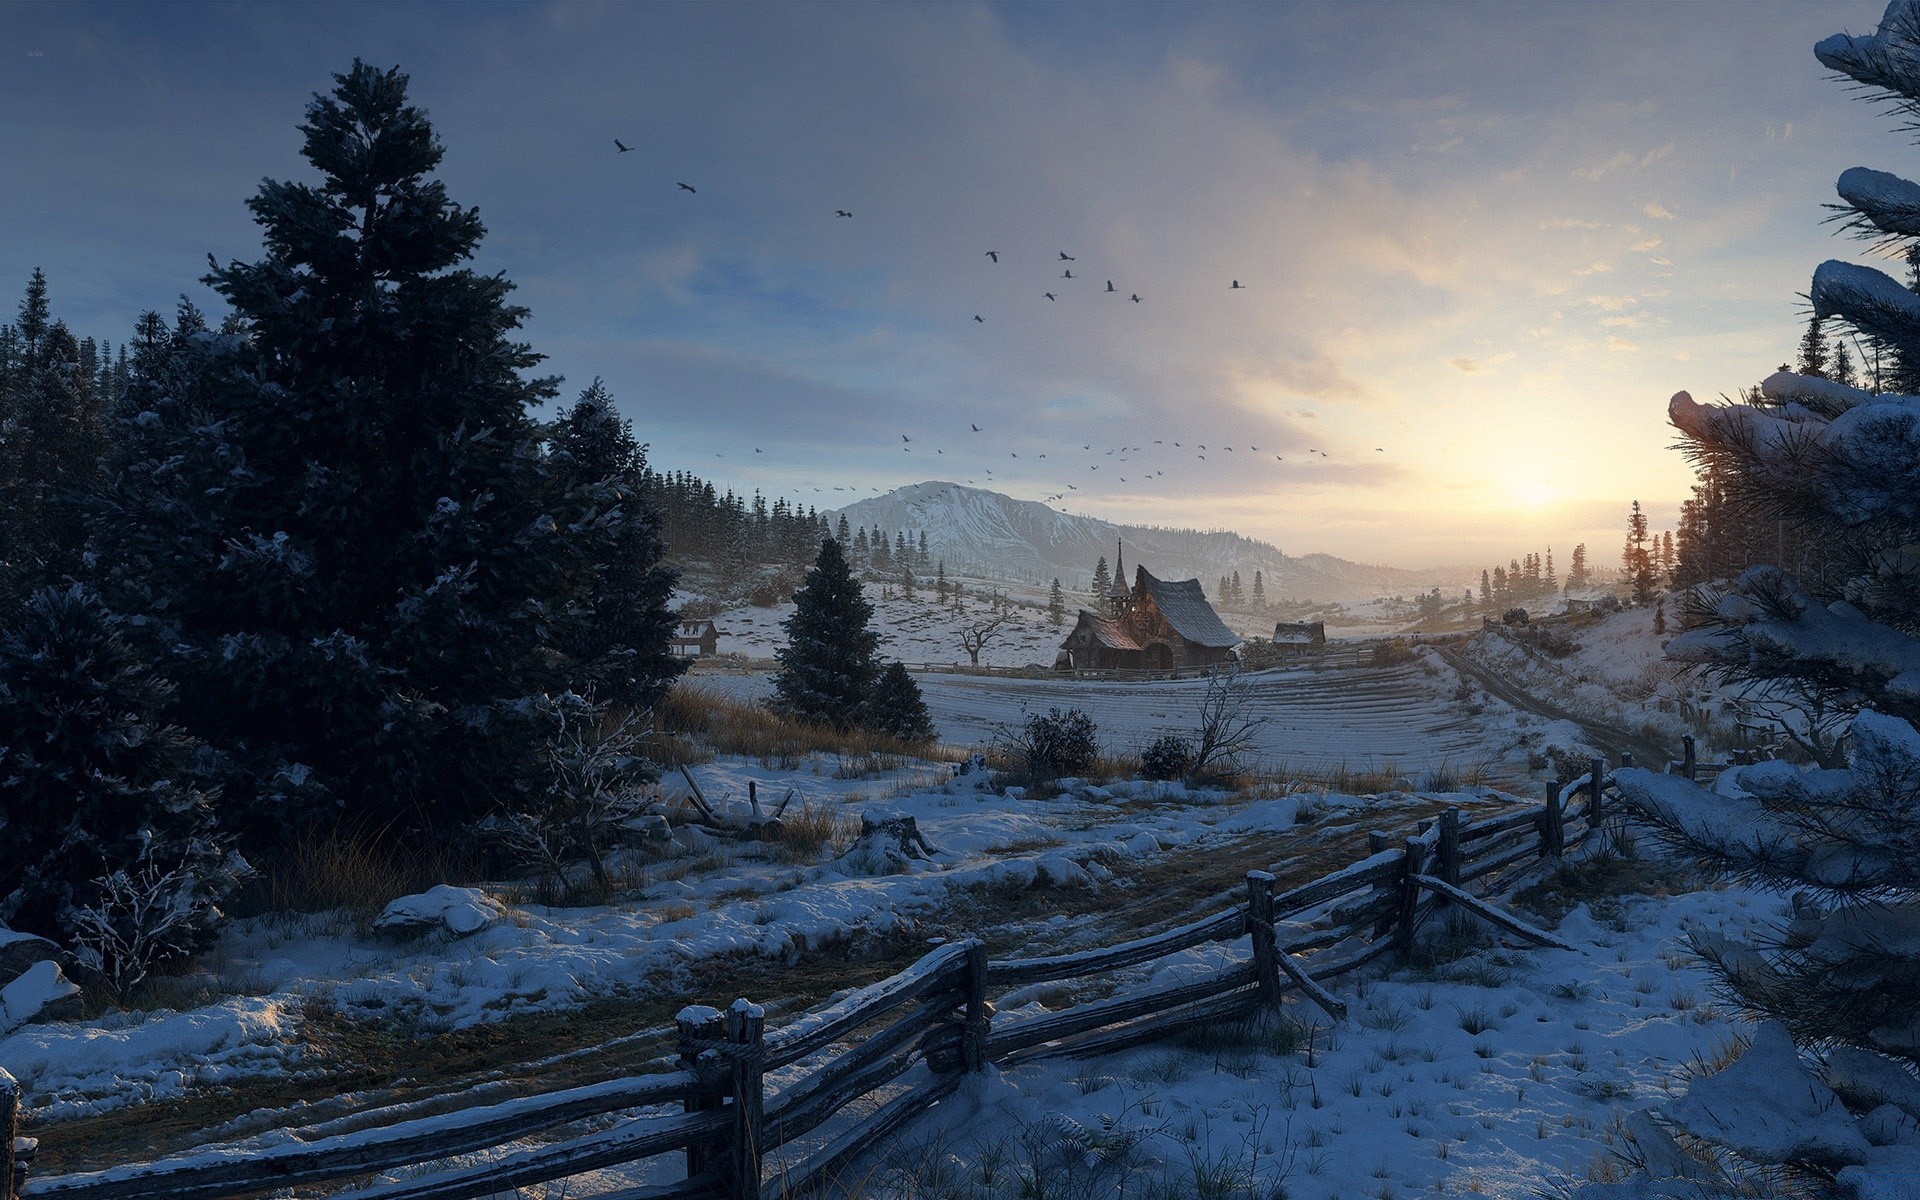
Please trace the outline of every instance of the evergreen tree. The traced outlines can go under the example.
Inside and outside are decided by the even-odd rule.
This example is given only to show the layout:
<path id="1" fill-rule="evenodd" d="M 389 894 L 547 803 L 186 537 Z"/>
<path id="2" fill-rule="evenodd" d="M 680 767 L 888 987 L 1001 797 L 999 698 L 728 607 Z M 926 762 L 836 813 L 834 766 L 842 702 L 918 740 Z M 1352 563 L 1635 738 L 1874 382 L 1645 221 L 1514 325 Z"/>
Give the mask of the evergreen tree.
<path id="1" fill-rule="evenodd" d="M 1253 577 L 1252 599 L 1253 606 L 1256 610 L 1264 611 L 1266 604 L 1266 599 L 1262 572 L 1257 568 Z"/>
<path id="2" fill-rule="evenodd" d="M 1646 548 L 1649 535 L 1648 522 L 1636 499 L 1631 505 L 1626 542 L 1623 552 L 1623 567 L 1631 583 L 1634 601 L 1638 604 L 1650 603 L 1654 592 L 1655 579 L 1651 555 Z"/>
<path id="3" fill-rule="evenodd" d="M 1843 391 L 1789 374 L 1767 379 L 1763 403 L 1697 404 L 1683 391 L 1668 406 L 1688 456 L 1724 489 L 1730 503 L 1785 524 L 1822 549 L 1817 570 L 1799 578 L 1778 562 L 1750 567 L 1728 586 L 1700 588 L 1668 655 L 1703 667 L 1775 707 L 1777 722 L 1823 770 L 1798 771 L 1777 762 L 1735 768 L 1712 793 L 1672 776 L 1625 770 L 1615 776 L 1627 797 L 1689 851 L 1733 874 L 1795 896 L 1793 921 L 1783 927 L 1757 926 L 1744 940 L 1726 931 L 1699 932 L 1693 944 L 1752 1013 L 1779 1020 L 1796 1041 L 1819 1047 L 1830 1063 L 1909 1082 L 1920 1059 L 1920 950 L 1911 934 L 1920 921 L 1920 651 L 1920 427 L 1912 397 Z M 1815 48 L 1819 62 L 1905 110 L 1920 102 L 1920 5 L 1894 2 L 1872 36 L 1831 36 Z M 1816 268 L 1810 293 L 1816 316 L 1839 321 L 1909 358 L 1920 346 L 1920 306 L 1902 301 L 1899 285 L 1876 269 L 1830 260 Z M 1875 241 L 1914 239 L 1910 182 L 1856 167 L 1839 177 L 1846 224 Z M 1740 1128 L 1748 1120 L 1731 1100 L 1714 1115 L 1718 1128 Z M 1899 1178 L 1868 1168 L 1855 1185 L 1900 1188 Z M 1769 1087 L 1801 1088 L 1801 1081 L 1769 1074 Z"/>
<path id="4" fill-rule="evenodd" d="M 789 642 L 775 652 L 779 666 L 774 678 L 774 707 L 788 714 L 825 721 L 842 730 L 865 723 L 872 689 L 879 670 L 874 656 L 880 637 L 870 627 L 873 610 L 852 573 L 838 541 L 827 538 L 795 599 L 795 612 L 783 622 Z"/>
<path id="5" fill-rule="evenodd" d="M 245 863 L 229 857 L 215 828 L 203 746 L 168 720 L 172 690 L 125 635 L 125 623 L 81 584 L 36 590 L 0 641 L 0 845 L 0 922 L 74 947 L 84 909 L 121 919 L 106 896 L 114 873 L 144 873 L 179 909 L 171 943 L 160 949 L 183 954 L 199 947 L 220 915 L 216 907 L 245 874 Z"/>
<path id="6" fill-rule="evenodd" d="M 935 732 L 930 713 L 918 686 L 901 662 L 893 661 L 880 673 L 874 686 L 869 706 L 871 728 L 906 742 L 918 743 L 932 740 Z"/>
<path id="7" fill-rule="evenodd" d="M 1089 606 L 1094 612 L 1106 612 L 1109 606 L 1108 594 L 1111 590 L 1112 580 L 1106 559 L 1102 555 L 1098 560 L 1089 588 L 1089 592 L 1092 602 Z"/>
<path id="8" fill-rule="evenodd" d="M 1049 622 L 1056 629 L 1064 624 L 1065 601 L 1064 591 L 1059 577 L 1052 578 L 1049 592 L 1048 607 Z"/>
<path id="9" fill-rule="evenodd" d="M 664 552 L 656 517 L 646 502 L 646 448 L 634 439 L 630 422 L 619 416 L 604 384 L 597 378 L 554 423 L 549 439 L 560 482 L 568 489 L 568 508 L 585 513 L 575 528 L 584 593 L 576 607 L 565 649 L 577 661 L 595 700 L 624 707 L 650 708 L 660 700 L 688 663 L 669 650 L 676 619 L 669 605 L 676 575 L 661 565 Z"/>
<path id="10" fill-rule="evenodd" d="M 1830 360 L 1830 374 L 1833 381 L 1847 387 L 1858 386 L 1860 381 L 1851 355 L 1844 338 L 1836 338 L 1832 345 Z"/>
<path id="11" fill-rule="evenodd" d="M 910 601 L 916 599 L 916 580 L 910 563 L 904 561 L 904 555 L 900 570 L 899 581 L 900 591 L 903 598 Z"/>
<path id="12" fill-rule="evenodd" d="M 1542 594 L 1550 597 L 1559 591 L 1559 586 L 1555 570 L 1552 552 L 1550 546 L 1546 552 L 1544 574 L 1542 585 Z"/>
<path id="13" fill-rule="evenodd" d="M 1566 590 L 1570 592 L 1588 587 L 1591 582 L 1591 575 L 1586 559 L 1586 548 L 1584 543 L 1579 543 L 1573 550 L 1566 579 Z"/>
<path id="14" fill-rule="evenodd" d="M 1800 374 L 1818 378 L 1826 378 L 1827 347 L 1822 330 L 1822 318 L 1816 313 L 1810 320 L 1800 343 L 1797 369 Z"/>
<path id="15" fill-rule="evenodd" d="M 1494 605 L 1495 599 L 1490 577 L 1489 570 L 1482 568 L 1479 593 L 1480 605 L 1483 610 L 1491 612 Z"/>
<path id="16" fill-rule="evenodd" d="M 938 602 L 944 604 L 948 596 L 950 586 L 946 575 L 944 559 L 941 559 L 937 566 L 935 585 L 936 598 Z"/>
<path id="17" fill-rule="evenodd" d="M 850 527 L 847 516 L 842 512 L 839 517 L 834 537 L 844 546 L 853 544 L 849 541 Z"/>
<path id="18" fill-rule="evenodd" d="M 191 730 L 232 755 L 240 769 L 226 781 L 227 803 L 245 810 L 255 832 L 287 836 L 314 822 L 425 833 L 473 819 L 545 783 L 541 698 L 588 681 L 563 648 L 591 614 L 590 516 L 544 453 L 530 407 L 556 393 L 552 380 L 524 375 L 540 358 L 513 337 L 526 311 L 508 303 L 509 282 L 465 268 L 485 231 L 475 210 L 457 207 L 430 175 L 444 154 L 423 111 L 407 103 L 405 75 L 356 63 L 306 109 L 303 152 L 320 183 L 265 182 L 248 205 L 264 232 L 266 258 L 214 268 L 205 280 L 233 306 L 227 333 L 179 346 L 189 315 L 183 312 L 166 355 L 195 382 L 196 395 L 167 397 L 165 377 L 143 379 L 127 403 L 132 426 L 148 421 L 105 514 L 102 540 L 129 555 L 114 581 L 149 596 L 154 638 L 182 690 L 178 711 Z M 111 518 L 142 510 L 167 516 L 157 528 Z M 224 474 L 209 492 L 191 474 L 223 466 Z M 163 578 L 164 592 L 133 579 L 143 571 Z"/>

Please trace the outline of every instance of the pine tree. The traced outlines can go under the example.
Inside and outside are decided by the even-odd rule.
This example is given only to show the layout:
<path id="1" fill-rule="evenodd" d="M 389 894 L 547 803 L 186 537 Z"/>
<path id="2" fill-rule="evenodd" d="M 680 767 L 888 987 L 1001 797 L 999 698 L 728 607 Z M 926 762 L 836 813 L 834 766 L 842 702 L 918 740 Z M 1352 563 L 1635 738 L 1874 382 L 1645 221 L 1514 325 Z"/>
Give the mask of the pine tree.
<path id="1" fill-rule="evenodd" d="M 936 600 L 942 604 L 948 599 L 950 585 L 946 575 L 944 559 L 940 559 L 937 565 L 935 585 Z"/>
<path id="2" fill-rule="evenodd" d="M 1836 338 L 1832 345 L 1830 363 L 1830 374 L 1833 381 L 1847 387 L 1859 386 L 1858 373 L 1844 338 Z"/>
<path id="3" fill-rule="evenodd" d="M 249 204 L 267 244 L 261 261 L 216 267 L 205 279 L 233 308 L 223 327 L 244 330 L 168 350 L 198 384 L 197 394 L 168 405 L 148 379 L 125 407 L 159 418 L 122 472 L 158 496 L 119 487 L 108 512 L 162 511 L 168 525 L 147 530 L 123 521 L 102 535 L 170 583 L 147 610 L 163 618 L 154 633 L 182 690 L 178 710 L 193 732 L 234 757 L 225 803 L 248 812 L 253 832 L 287 837 L 314 822 L 427 833 L 469 821 L 545 783 L 541 699 L 587 681 L 564 651 L 571 611 L 593 612 L 578 512 L 545 452 L 530 407 L 556 393 L 554 381 L 525 375 L 540 357 L 513 337 L 526 311 L 508 303 L 509 282 L 466 268 L 484 232 L 477 211 L 459 208 L 429 176 L 445 153 L 422 110 L 407 103 L 405 75 L 356 63 L 306 109 L 303 155 L 322 177 L 318 184 L 266 181 Z M 197 470 L 226 467 L 218 489 L 195 488 L 165 468 L 167 444 Z"/>
<path id="4" fill-rule="evenodd" d="M 1645 547 L 1649 537 L 1648 521 L 1636 499 L 1631 506 L 1628 523 L 1628 530 L 1623 556 L 1623 567 L 1631 583 L 1634 601 L 1638 604 L 1651 603 L 1655 582 L 1651 556 Z"/>
<path id="5" fill-rule="evenodd" d="M 1774 709 L 1779 728 L 1824 769 L 1798 772 L 1777 761 L 1734 770 L 1710 793 L 1682 779 L 1638 770 L 1615 774 L 1624 795 L 1687 850 L 1732 874 L 1796 897 L 1790 925 L 1696 934 L 1693 945 L 1751 1012 L 1780 1021 L 1795 1041 L 1817 1046 L 1829 1063 L 1906 1080 L 1920 1061 L 1920 953 L 1911 932 L 1920 926 L 1920 692 L 1914 685 L 1920 655 L 1920 443 L 1911 396 L 1852 393 L 1778 374 L 1765 382 L 1762 403 L 1697 404 L 1683 391 L 1672 398 L 1668 414 L 1690 459 L 1714 478 L 1732 504 L 1788 525 L 1821 549 L 1818 570 L 1797 578 L 1782 562 L 1751 566 L 1729 585 L 1702 587 L 1688 608 L 1689 628 L 1669 643 L 1668 655 L 1703 667 Z M 1920 5 L 1894 3 L 1873 35 L 1829 37 L 1815 48 L 1819 62 L 1905 110 L 1920 102 Z M 1920 349 L 1920 306 L 1902 302 L 1899 284 L 1871 267 L 1835 260 L 1816 268 L 1810 293 L 1814 311 L 1902 353 Z M 1856 167 L 1839 177 L 1846 225 L 1877 242 L 1913 239 L 1909 182 Z M 1714 1115 L 1719 1128 L 1739 1128 L 1746 1118 L 1732 1097 Z M 1768 1087 L 1798 1088 L 1802 1081 L 1770 1071 Z M 1870 1169 L 1858 1184 L 1880 1186 Z"/>
<path id="6" fill-rule="evenodd" d="M 1543 584 L 1543 595 L 1550 597 L 1559 591 L 1559 585 L 1556 575 L 1551 547 L 1546 551 Z"/>
<path id="7" fill-rule="evenodd" d="M 905 742 L 918 743 L 932 740 L 935 732 L 931 716 L 920 689 L 900 661 L 892 661 L 879 675 L 872 692 L 869 707 L 871 728 Z"/>
<path id="8" fill-rule="evenodd" d="M 670 605 L 676 575 L 661 565 L 664 552 L 656 518 L 645 498 L 646 450 L 633 436 L 630 422 L 619 416 L 604 384 L 597 378 L 555 422 L 549 439 L 559 481 L 568 489 L 568 508 L 587 514 L 575 527 L 579 569 L 584 570 L 584 594 L 567 615 L 564 647 L 584 672 L 581 683 L 598 701 L 629 708 L 652 708 L 688 664 L 669 652 L 676 619 Z"/>
<path id="9" fill-rule="evenodd" d="M 1479 592 L 1480 607 L 1488 613 L 1493 610 L 1495 599 L 1490 577 L 1489 570 L 1482 568 Z"/>
<path id="10" fill-rule="evenodd" d="M 903 598 L 910 601 L 916 599 L 916 587 L 917 583 L 910 564 L 903 559 L 900 569 L 899 581 L 900 591 Z"/>
<path id="11" fill-rule="evenodd" d="M 1573 551 L 1569 564 L 1565 587 L 1568 592 L 1588 587 L 1591 581 L 1591 576 L 1586 559 L 1586 545 L 1580 542 Z"/>
<path id="12" fill-rule="evenodd" d="M 1798 372 L 1803 375 L 1819 378 L 1826 378 L 1827 348 L 1822 331 L 1822 317 L 1816 313 L 1810 319 L 1799 348 Z"/>
<path id="13" fill-rule="evenodd" d="M 1089 594 L 1092 602 L 1089 606 L 1094 612 L 1105 612 L 1109 604 L 1109 593 L 1112 585 L 1112 581 L 1108 565 L 1105 559 L 1102 555 L 1098 560 L 1089 589 Z"/>
<path id="14" fill-rule="evenodd" d="M 850 536 L 850 525 L 846 515 L 843 513 L 839 516 L 834 537 L 844 546 L 851 545 Z"/>
<path id="15" fill-rule="evenodd" d="M 1048 602 L 1048 615 L 1050 624 L 1057 629 L 1064 624 L 1065 602 L 1064 591 L 1059 577 L 1054 577 L 1051 583 Z"/>
<path id="16" fill-rule="evenodd" d="M 1266 599 L 1262 572 L 1257 568 L 1254 574 L 1252 593 L 1252 604 L 1256 611 L 1264 611 L 1266 604 Z"/>
<path id="17" fill-rule="evenodd" d="M 879 669 L 874 657 L 880 637 L 870 627 L 873 612 L 837 541 L 827 538 L 795 599 L 795 612 L 783 622 L 789 642 L 775 652 L 779 666 L 773 680 L 775 708 L 790 714 L 825 721 L 842 730 L 865 723 L 871 691 Z"/>
<path id="18" fill-rule="evenodd" d="M 124 633 L 127 625 L 82 584 L 36 590 L 13 627 L 0 634 L 0 844 L 0 922 L 74 946 L 80 910 L 102 908 L 107 879 L 117 872 L 151 871 L 156 879 L 174 879 L 170 894 L 184 909 L 170 950 L 183 954 L 199 947 L 219 917 L 218 906 L 246 872 L 244 862 L 229 858 L 215 824 L 201 745 L 170 721 L 171 688 Z"/>

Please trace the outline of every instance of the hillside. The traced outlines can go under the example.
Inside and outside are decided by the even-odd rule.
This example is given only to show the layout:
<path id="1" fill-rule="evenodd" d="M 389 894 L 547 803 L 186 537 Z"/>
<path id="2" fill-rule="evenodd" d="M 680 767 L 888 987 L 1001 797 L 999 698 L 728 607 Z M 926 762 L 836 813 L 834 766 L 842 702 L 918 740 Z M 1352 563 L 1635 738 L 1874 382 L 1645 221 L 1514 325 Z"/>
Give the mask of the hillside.
<path id="1" fill-rule="evenodd" d="M 1468 585 L 1465 569 L 1409 570 L 1355 563 L 1327 554 L 1288 556 L 1275 546 L 1225 530 L 1206 531 L 1117 524 L 1099 518 L 1061 513 L 1040 502 L 1018 500 L 990 490 L 931 480 L 857 502 L 827 515 L 835 523 L 843 514 L 853 527 L 904 531 L 912 541 L 925 531 L 931 555 L 955 574 L 1040 585 L 1057 576 L 1071 591 L 1083 587 L 1102 555 L 1111 563 L 1117 543 L 1122 546 L 1128 570 L 1142 564 L 1164 579 L 1199 578 L 1210 590 L 1220 577 L 1238 571 L 1249 589 L 1255 570 L 1263 572 L 1268 598 L 1319 601 L 1364 599 L 1383 594 L 1421 592 L 1436 586 L 1452 591 Z"/>

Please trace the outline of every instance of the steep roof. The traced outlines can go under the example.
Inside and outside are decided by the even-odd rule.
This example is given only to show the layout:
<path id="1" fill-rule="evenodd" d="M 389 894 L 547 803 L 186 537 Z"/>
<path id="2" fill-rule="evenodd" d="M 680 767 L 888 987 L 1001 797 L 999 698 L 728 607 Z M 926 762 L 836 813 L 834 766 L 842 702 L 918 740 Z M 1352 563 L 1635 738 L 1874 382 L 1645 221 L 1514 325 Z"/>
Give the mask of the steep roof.
<path id="1" fill-rule="evenodd" d="M 1232 648 L 1242 640 L 1225 626 L 1206 599 L 1198 579 L 1163 581 L 1155 578 L 1143 567 L 1138 567 L 1136 579 L 1136 593 L 1144 589 L 1151 595 L 1160 613 L 1183 638 L 1199 645 L 1217 648 Z"/>
<path id="2" fill-rule="evenodd" d="M 1138 651 L 1142 649 L 1129 632 L 1116 620 L 1082 608 L 1078 614 L 1077 630 L 1081 625 L 1090 628 L 1096 641 L 1109 649 L 1129 651 Z"/>

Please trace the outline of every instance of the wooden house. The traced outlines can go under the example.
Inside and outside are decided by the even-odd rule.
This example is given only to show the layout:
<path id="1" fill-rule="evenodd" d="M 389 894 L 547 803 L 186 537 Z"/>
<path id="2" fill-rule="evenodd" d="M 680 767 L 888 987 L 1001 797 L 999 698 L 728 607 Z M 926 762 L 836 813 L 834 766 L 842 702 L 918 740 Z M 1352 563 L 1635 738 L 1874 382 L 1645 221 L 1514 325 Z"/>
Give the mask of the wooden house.
<path id="1" fill-rule="evenodd" d="M 1283 657 L 1295 657 L 1316 655 L 1324 651 L 1327 644 L 1323 621 L 1308 622 L 1280 622 L 1276 624 L 1271 644 L 1274 652 Z"/>
<path id="2" fill-rule="evenodd" d="M 1226 627 L 1206 599 L 1198 580 L 1162 581 L 1139 566 L 1131 589 L 1117 576 L 1111 596 L 1113 611 L 1109 615 L 1081 609 L 1075 627 L 1062 645 L 1063 664 L 1075 669 L 1139 668 L 1165 670 L 1230 662 L 1241 639 Z"/>
<path id="3" fill-rule="evenodd" d="M 678 635 L 669 639 L 670 649 L 674 655 L 682 657 L 707 657 L 717 654 L 717 640 L 719 633 L 711 619 L 701 620 L 684 620 L 680 622 Z"/>

